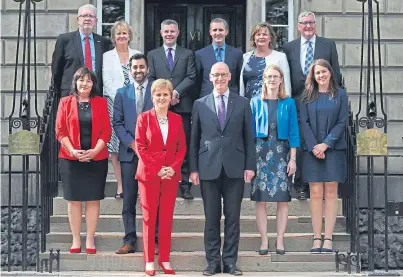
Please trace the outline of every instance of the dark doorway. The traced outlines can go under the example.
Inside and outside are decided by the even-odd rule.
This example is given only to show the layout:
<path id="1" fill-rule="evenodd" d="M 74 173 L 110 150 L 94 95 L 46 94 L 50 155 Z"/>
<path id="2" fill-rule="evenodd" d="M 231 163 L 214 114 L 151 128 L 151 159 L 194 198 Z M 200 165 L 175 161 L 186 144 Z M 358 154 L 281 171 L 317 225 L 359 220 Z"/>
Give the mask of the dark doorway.
<path id="1" fill-rule="evenodd" d="M 160 25 L 163 20 L 168 19 L 173 19 L 177 21 L 179 25 L 180 33 L 178 40 L 178 45 L 194 50 L 200 49 L 211 43 L 211 38 L 209 34 L 209 23 L 213 18 L 220 17 L 226 20 L 229 25 L 229 33 L 226 39 L 226 43 L 232 46 L 240 48 L 245 52 L 245 21 L 246 1 L 235 0 L 231 2 L 231 5 L 225 4 L 220 4 L 220 1 L 213 1 L 209 0 L 201 1 L 178 1 L 172 2 L 165 0 L 152 0 L 146 2 L 145 27 L 145 51 L 147 52 L 162 45 L 162 39 L 160 35 Z"/>

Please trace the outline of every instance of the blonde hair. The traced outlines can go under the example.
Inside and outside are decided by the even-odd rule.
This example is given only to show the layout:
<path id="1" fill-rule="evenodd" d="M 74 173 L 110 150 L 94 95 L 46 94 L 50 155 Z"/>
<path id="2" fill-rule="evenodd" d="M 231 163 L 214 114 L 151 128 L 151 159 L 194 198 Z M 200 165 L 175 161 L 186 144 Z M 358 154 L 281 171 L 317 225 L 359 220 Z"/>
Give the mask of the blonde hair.
<path id="1" fill-rule="evenodd" d="M 283 71 L 280 66 L 274 64 L 270 64 L 272 65 L 267 66 L 264 71 L 263 74 L 263 78 L 264 78 L 268 71 L 271 70 L 275 70 L 279 72 L 280 73 L 280 77 L 282 81 L 279 86 L 278 94 L 277 95 L 279 99 L 284 99 L 288 97 L 285 90 L 284 79 L 284 75 Z M 267 100 L 268 98 L 268 91 L 266 83 L 263 81 L 262 87 L 261 98 L 263 100 Z"/>
<path id="2" fill-rule="evenodd" d="M 118 29 L 118 28 L 122 28 L 128 31 L 129 39 L 128 43 L 130 43 L 132 41 L 133 37 L 133 32 L 131 27 L 126 21 L 122 20 L 120 21 L 116 21 L 112 27 L 111 28 L 110 38 L 114 46 L 116 42 L 115 40 L 115 36 Z"/>
<path id="3" fill-rule="evenodd" d="M 266 22 L 262 22 L 260 23 L 259 23 L 252 28 L 250 38 L 250 46 L 256 49 L 255 36 L 261 29 L 267 28 L 270 36 L 269 49 L 274 49 L 276 44 L 276 38 L 275 33 L 271 25 Z"/>
<path id="4" fill-rule="evenodd" d="M 152 96 L 157 90 L 165 89 L 165 88 L 169 90 L 171 98 L 172 98 L 173 94 L 173 85 L 171 81 L 167 79 L 158 79 L 154 81 L 151 87 L 151 92 Z"/>

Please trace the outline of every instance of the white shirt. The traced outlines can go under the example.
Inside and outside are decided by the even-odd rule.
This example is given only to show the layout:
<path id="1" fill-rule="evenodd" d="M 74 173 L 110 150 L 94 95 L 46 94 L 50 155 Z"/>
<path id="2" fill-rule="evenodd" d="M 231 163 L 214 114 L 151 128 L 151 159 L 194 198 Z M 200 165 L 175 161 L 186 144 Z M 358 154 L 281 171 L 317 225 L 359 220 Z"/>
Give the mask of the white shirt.
<path id="1" fill-rule="evenodd" d="M 218 113 L 219 107 L 221 104 L 220 94 L 218 94 L 214 89 L 213 93 L 215 104 L 217 116 L 218 116 Z M 227 111 L 228 103 L 229 93 L 229 89 L 222 95 L 224 95 L 223 100 L 224 98 L 225 110 L 226 111 Z"/>
<path id="2" fill-rule="evenodd" d="M 171 50 L 173 61 L 175 57 L 176 48 L 177 46 L 176 44 L 171 47 L 169 47 L 164 44 L 163 46 L 165 51 L 166 56 L 168 59 L 168 54 L 169 50 L 167 49 L 172 48 L 172 50 Z"/>
<path id="3" fill-rule="evenodd" d="M 159 123 L 160 128 L 164 143 L 165 146 L 168 134 L 168 125 L 169 123 L 168 120 L 166 124 L 161 124 Z"/>
<path id="4" fill-rule="evenodd" d="M 306 51 L 307 53 L 308 44 L 310 43 L 307 43 L 308 40 L 301 36 L 301 46 L 300 59 L 302 71 L 304 72 L 305 67 Z M 316 35 L 314 35 L 309 41 L 311 42 L 313 50 L 313 55 L 314 55 L 316 39 Z"/>
<path id="5" fill-rule="evenodd" d="M 139 96 L 139 90 L 138 88 L 140 84 L 139 84 L 135 81 L 133 81 L 133 83 L 135 90 L 136 98 L 140 97 Z M 146 88 L 148 84 L 148 79 L 146 78 L 147 79 L 143 82 L 142 87 L 143 85 L 143 100 L 144 102 Z"/>

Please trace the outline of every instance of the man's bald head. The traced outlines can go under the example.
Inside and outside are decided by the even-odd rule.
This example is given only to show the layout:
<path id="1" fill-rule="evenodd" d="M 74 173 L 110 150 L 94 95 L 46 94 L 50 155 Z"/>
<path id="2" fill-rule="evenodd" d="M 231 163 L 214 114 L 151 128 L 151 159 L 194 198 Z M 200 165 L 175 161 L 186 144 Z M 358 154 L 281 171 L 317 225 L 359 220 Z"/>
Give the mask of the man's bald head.
<path id="1" fill-rule="evenodd" d="M 215 90 L 220 94 L 224 94 L 228 89 L 228 83 L 231 79 L 231 74 L 229 70 L 229 67 L 223 62 L 216 62 L 212 67 L 210 73 L 210 80 L 213 84 Z"/>

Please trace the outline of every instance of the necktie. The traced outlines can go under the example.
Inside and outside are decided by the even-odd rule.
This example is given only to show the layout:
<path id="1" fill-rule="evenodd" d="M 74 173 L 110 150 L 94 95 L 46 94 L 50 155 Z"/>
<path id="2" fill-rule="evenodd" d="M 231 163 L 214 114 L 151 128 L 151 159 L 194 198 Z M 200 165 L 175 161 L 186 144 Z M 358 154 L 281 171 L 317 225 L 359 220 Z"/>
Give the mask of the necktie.
<path id="1" fill-rule="evenodd" d="M 218 107 L 218 117 L 221 128 L 225 127 L 224 126 L 226 115 L 225 104 L 224 99 L 224 95 L 220 95 L 220 101 Z"/>
<path id="2" fill-rule="evenodd" d="M 173 49 L 172 48 L 168 48 L 168 64 L 171 71 L 173 70 L 173 64 L 174 64 L 172 52 Z"/>
<path id="3" fill-rule="evenodd" d="M 88 69 L 93 70 L 92 65 L 92 60 L 90 44 L 89 40 L 89 36 L 86 36 L 85 39 L 85 65 Z"/>
<path id="4" fill-rule="evenodd" d="M 313 50 L 312 43 L 311 41 L 307 41 L 308 45 L 306 54 L 305 63 L 304 71 L 304 75 L 307 76 L 309 72 L 309 68 L 313 61 Z"/>
<path id="5" fill-rule="evenodd" d="M 217 62 L 221 62 L 223 61 L 222 58 L 221 51 L 222 53 L 222 48 L 216 48 L 216 60 Z"/>
<path id="6" fill-rule="evenodd" d="M 143 88 L 145 88 L 141 85 L 137 86 L 138 94 L 136 98 L 136 110 L 137 114 L 140 114 L 142 112 L 143 108 L 144 99 L 143 92 Z"/>

